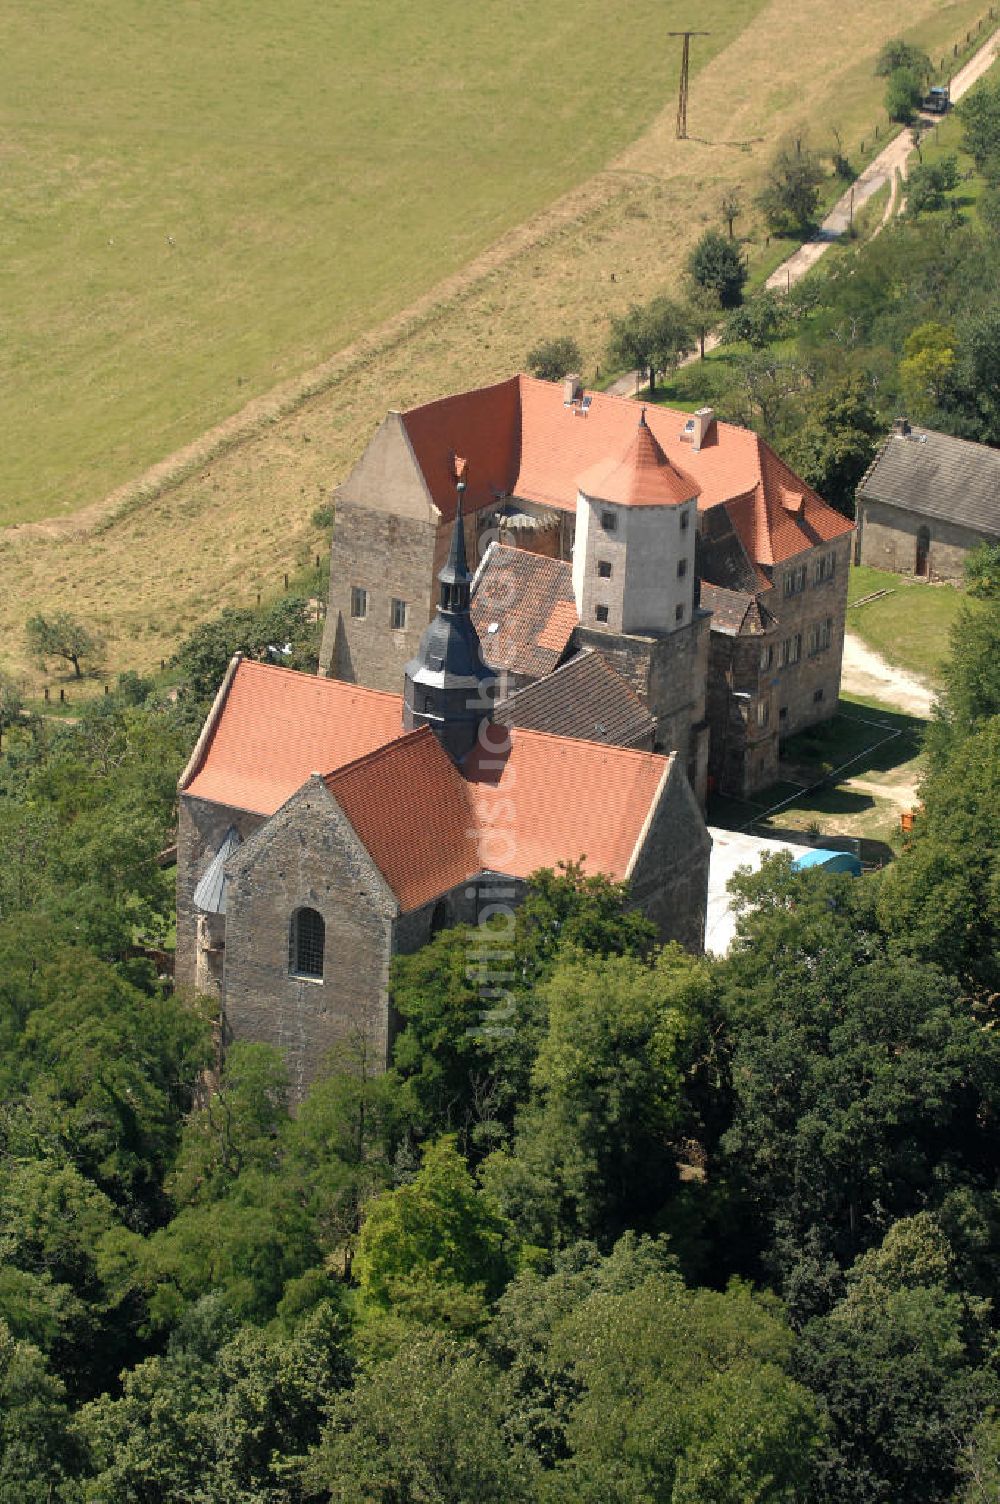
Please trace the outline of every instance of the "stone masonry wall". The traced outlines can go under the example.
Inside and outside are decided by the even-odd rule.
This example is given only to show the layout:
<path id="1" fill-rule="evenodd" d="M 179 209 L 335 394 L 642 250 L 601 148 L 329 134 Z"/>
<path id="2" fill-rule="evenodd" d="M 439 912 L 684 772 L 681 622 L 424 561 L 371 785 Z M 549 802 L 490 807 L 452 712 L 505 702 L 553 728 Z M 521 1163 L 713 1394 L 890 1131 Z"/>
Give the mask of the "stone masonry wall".
<path id="1" fill-rule="evenodd" d="M 224 1040 L 247 1039 L 279 1046 L 287 1053 L 294 1098 L 299 1099 L 332 1050 L 359 1034 L 364 1036 L 373 1058 L 386 1062 L 389 1043 L 388 973 L 397 903 L 342 812 L 319 779 L 312 779 L 230 860 L 224 1000 Z M 326 924 L 322 980 L 296 977 L 290 969 L 289 938 L 292 915 L 300 906 L 318 910 Z"/>
<path id="2" fill-rule="evenodd" d="M 703 951 L 711 842 L 696 801 L 680 765 L 675 762 L 631 877 L 630 886 L 635 903 L 654 921 L 661 941 L 676 940 L 695 954 Z"/>
<path id="3" fill-rule="evenodd" d="M 928 568 L 930 578 L 961 582 L 964 578 L 964 564 L 967 554 L 984 540 L 984 536 L 952 522 L 923 517 L 896 507 L 889 507 L 873 499 L 858 499 L 860 563 L 874 568 L 910 575 L 915 574 L 917 537 L 921 527 L 926 527 L 930 537 Z"/>
<path id="4" fill-rule="evenodd" d="M 320 659 L 320 673 L 391 693 L 401 693 L 405 663 L 414 655 L 434 609 L 434 561 L 437 529 L 432 523 L 342 500 L 338 502 L 332 545 L 329 608 Z M 367 614 L 363 619 L 351 616 L 351 591 L 357 585 L 367 592 Z M 401 630 L 392 628 L 392 599 L 407 602 L 407 626 Z"/>
<path id="5" fill-rule="evenodd" d="M 263 816 L 182 795 L 179 802 L 177 852 L 177 909 L 175 978 L 178 986 L 201 990 L 221 999 L 221 965 L 206 962 L 203 945 L 199 943 L 199 917 L 193 903 L 194 889 L 218 850 L 229 827 L 234 825 L 244 841 L 265 822 Z M 204 942 L 216 945 L 224 932 L 224 921 L 202 928 Z"/>
<path id="6" fill-rule="evenodd" d="M 762 691 L 769 687 L 773 698 L 772 715 L 776 709 L 778 734 L 783 738 L 834 715 L 837 709 L 843 652 L 848 577 L 853 534 L 846 535 L 774 567 L 774 589 L 764 601 L 779 621 L 774 633 L 775 662 L 770 671 L 762 675 Z M 784 575 L 802 563 L 807 570 L 804 590 L 790 597 L 784 594 Z M 810 653 L 809 629 L 828 620 L 831 624 L 830 646 Z M 819 555 L 834 554 L 834 576 L 819 583 L 814 582 L 814 566 Z M 801 635 L 801 652 L 797 663 L 781 666 L 781 643 Z"/>
<path id="7" fill-rule="evenodd" d="M 577 646 L 594 648 L 637 692 L 657 722 L 655 748 L 663 753 L 677 752 L 698 798 L 704 800 L 705 757 L 698 755 L 703 738 L 691 734 L 705 722 L 710 614 L 697 610 L 689 626 L 663 636 L 652 637 L 610 633 L 579 625 L 574 634 Z"/>

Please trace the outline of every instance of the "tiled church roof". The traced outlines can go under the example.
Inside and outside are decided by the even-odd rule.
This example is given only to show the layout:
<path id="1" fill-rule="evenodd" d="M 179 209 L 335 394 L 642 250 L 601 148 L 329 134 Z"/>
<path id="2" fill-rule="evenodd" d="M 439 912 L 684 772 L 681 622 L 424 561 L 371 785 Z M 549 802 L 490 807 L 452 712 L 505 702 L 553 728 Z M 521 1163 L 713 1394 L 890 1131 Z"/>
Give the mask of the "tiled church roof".
<path id="1" fill-rule="evenodd" d="M 584 870 L 623 880 L 672 762 L 663 756 L 525 730 L 494 727 L 489 747 L 478 743 L 459 771 L 428 728 L 402 734 L 400 698 L 267 665 L 238 660 L 225 681 L 180 788 L 189 795 L 268 816 L 319 771 L 404 909 L 415 908 L 486 869 L 519 878 L 563 860 L 583 859 Z"/>
<path id="2" fill-rule="evenodd" d="M 625 456 L 636 435 L 636 404 L 630 399 L 592 392 L 588 405 L 564 403 L 562 386 L 522 375 L 497 385 L 459 394 L 407 411 L 401 418 L 434 503 L 447 519 L 454 513 L 454 488 L 451 455 L 459 454 L 468 462 L 467 504 L 475 510 L 506 494 L 564 511 L 575 512 L 578 480 L 594 467 Z M 759 436 L 745 429 L 715 420 L 699 451 L 681 437 L 688 414 L 652 404 L 646 411 L 649 430 L 672 465 L 696 485 L 699 511 L 741 499 L 739 529 L 754 563 L 769 568 L 812 546 L 849 532 L 852 525 L 799 480 Z M 789 496 L 802 498 L 793 510 L 786 504 Z"/>
<path id="3" fill-rule="evenodd" d="M 196 751 L 180 782 L 182 791 L 194 797 L 264 815 L 274 813 L 315 771 L 327 772 L 371 751 L 398 735 L 402 722 L 402 697 L 242 659 L 224 681 Z"/>

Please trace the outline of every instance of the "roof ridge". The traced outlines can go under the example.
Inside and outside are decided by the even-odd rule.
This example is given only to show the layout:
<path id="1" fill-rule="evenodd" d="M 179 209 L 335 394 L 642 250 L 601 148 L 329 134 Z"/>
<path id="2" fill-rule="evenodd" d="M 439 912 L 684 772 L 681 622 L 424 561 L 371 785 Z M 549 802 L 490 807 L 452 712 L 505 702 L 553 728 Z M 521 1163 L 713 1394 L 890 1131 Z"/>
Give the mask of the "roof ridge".
<path id="1" fill-rule="evenodd" d="M 425 725 L 409 730 L 403 730 L 401 733 L 368 752 L 361 755 L 349 762 L 320 775 L 329 790 L 332 780 L 336 780 L 342 775 L 352 773 L 366 765 L 372 765 L 383 759 L 388 753 L 406 741 L 415 742 L 429 737 L 437 741 L 431 728 Z"/>
<path id="2" fill-rule="evenodd" d="M 321 686 L 356 692 L 368 697 L 386 700 L 400 700 L 400 694 L 389 691 L 384 691 L 333 677 L 308 673 L 287 666 L 245 657 L 240 657 L 240 668 L 247 670 L 261 670 L 265 672 L 291 676 L 299 680 L 305 680 Z"/>
<path id="3" fill-rule="evenodd" d="M 673 752 L 665 754 L 620 746 L 612 743 L 597 741 L 582 737 L 569 737 L 550 732 L 518 727 L 508 727 L 511 738 L 525 738 L 541 740 L 547 743 L 558 743 L 564 746 L 581 745 L 592 746 L 607 754 L 646 762 L 653 761 L 669 762 L 676 756 Z"/>

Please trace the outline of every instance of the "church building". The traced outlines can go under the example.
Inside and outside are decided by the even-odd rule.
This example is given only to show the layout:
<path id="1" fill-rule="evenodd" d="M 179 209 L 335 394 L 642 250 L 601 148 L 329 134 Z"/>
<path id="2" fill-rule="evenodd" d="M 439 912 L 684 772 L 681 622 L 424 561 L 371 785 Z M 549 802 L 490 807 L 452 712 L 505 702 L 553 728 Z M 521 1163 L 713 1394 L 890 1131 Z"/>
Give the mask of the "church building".
<path id="1" fill-rule="evenodd" d="M 376 1060 L 388 1062 L 393 1028 L 389 992 L 390 958 L 420 948 L 440 927 L 480 923 L 520 900 L 531 873 L 569 861 L 628 885 L 635 904 L 652 918 L 662 939 L 676 939 L 696 952 L 703 946 L 710 840 L 680 757 L 652 750 L 654 724 L 641 699 L 585 645 L 546 679 L 511 691 L 483 651 L 474 613 L 463 501 L 465 467 L 448 459 L 457 472 L 434 613 L 415 636 L 395 678 L 403 693 L 234 658 L 180 782 L 176 974 L 178 982 L 219 999 L 224 1037 L 278 1044 L 288 1056 L 297 1097 L 347 1039 L 362 1034 Z M 594 477 L 594 528 L 601 531 L 601 509 L 636 504 L 671 510 L 688 506 L 687 485 L 664 472 L 639 502 L 616 472 Z M 615 564 L 642 581 L 643 562 L 625 539 Z M 396 564 L 387 557 L 382 575 L 389 579 Z"/>

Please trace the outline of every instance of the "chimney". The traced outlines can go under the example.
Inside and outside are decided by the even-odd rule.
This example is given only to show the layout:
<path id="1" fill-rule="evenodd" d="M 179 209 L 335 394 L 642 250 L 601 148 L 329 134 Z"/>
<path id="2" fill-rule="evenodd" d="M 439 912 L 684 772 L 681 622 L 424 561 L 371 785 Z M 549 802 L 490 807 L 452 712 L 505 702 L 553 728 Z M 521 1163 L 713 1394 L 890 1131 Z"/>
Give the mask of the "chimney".
<path id="1" fill-rule="evenodd" d="M 899 417 L 894 420 L 892 430 L 894 434 L 902 436 L 908 436 L 912 430 L 909 421 L 904 417 Z"/>
<path id="2" fill-rule="evenodd" d="M 578 375 L 570 374 L 565 377 L 563 382 L 564 394 L 563 398 L 564 406 L 572 406 L 582 398 L 582 380 Z"/>
<path id="3" fill-rule="evenodd" d="M 694 423 L 692 435 L 692 448 L 696 453 L 708 440 L 715 421 L 714 408 L 705 406 L 697 410 L 694 415 Z"/>

